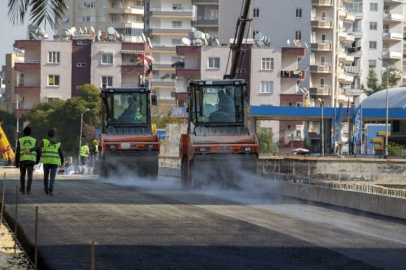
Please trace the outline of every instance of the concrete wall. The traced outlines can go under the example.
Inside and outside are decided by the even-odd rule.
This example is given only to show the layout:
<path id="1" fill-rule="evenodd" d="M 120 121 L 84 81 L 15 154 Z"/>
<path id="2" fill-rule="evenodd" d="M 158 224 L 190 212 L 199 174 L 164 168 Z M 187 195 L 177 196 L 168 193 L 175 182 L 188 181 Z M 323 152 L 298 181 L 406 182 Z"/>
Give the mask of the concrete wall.
<path id="1" fill-rule="evenodd" d="M 361 181 L 397 182 L 406 182 L 406 160 L 351 159 L 341 159 L 335 158 L 329 159 L 307 158 L 294 158 L 273 157 L 269 158 L 261 158 L 259 162 L 259 168 L 261 171 L 308 176 L 312 178 L 323 180 Z"/>
<path id="2" fill-rule="evenodd" d="M 179 143 L 181 134 L 186 134 L 187 132 L 187 125 L 185 125 L 171 124 L 167 126 L 166 131 L 165 152 L 166 155 L 178 155 L 179 153 Z"/>
<path id="3" fill-rule="evenodd" d="M 97 42 L 92 42 L 91 69 L 91 83 L 98 87 L 102 87 L 102 76 L 113 76 L 113 87 L 121 87 L 122 76 L 121 69 L 122 62 L 121 49 L 121 43 Z M 111 65 L 101 64 L 102 53 L 113 53 L 113 64 Z"/>

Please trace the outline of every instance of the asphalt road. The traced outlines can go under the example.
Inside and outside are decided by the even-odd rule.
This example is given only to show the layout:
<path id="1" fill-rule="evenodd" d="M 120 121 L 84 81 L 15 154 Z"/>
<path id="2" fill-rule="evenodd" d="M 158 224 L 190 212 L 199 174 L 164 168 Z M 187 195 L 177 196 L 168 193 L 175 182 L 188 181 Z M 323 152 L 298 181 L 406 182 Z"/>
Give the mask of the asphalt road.
<path id="1" fill-rule="evenodd" d="M 406 221 L 382 217 L 320 204 L 314 204 L 294 199 L 280 197 L 271 193 L 275 187 L 265 182 L 249 181 L 238 191 L 223 190 L 216 188 L 194 191 L 182 191 L 178 179 L 162 178 L 157 182 L 116 179 L 106 183 L 98 180 L 72 180 L 56 181 L 55 197 L 45 196 L 42 191 L 41 181 L 34 181 L 33 196 L 19 196 L 18 220 L 30 240 L 34 239 L 34 209 L 37 204 L 40 209 L 39 248 L 41 260 L 51 269 L 90 269 L 90 241 L 96 241 L 96 269 L 290 269 L 406 269 Z M 14 192 L 17 181 L 11 180 L 6 183 L 6 211 L 14 215 Z"/>

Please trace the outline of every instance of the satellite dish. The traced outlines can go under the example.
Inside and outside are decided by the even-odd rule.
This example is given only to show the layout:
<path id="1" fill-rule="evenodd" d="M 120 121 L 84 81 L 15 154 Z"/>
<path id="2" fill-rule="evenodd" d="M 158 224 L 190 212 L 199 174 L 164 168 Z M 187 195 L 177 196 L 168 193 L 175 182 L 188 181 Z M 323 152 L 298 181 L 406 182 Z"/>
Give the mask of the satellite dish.
<path id="1" fill-rule="evenodd" d="M 195 34 L 195 38 L 197 39 L 201 39 L 205 36 L 204 35 L 202 32 L 198 31 L 197 31 L 193 34 Z"/>
<path id="2" fill-rule="evenodd" d="M 109 27 L 107 30 L 107 33 L 110 35 L 114 35 L 116 31 L 113 27 Z"/>
<path id="3" fill-rule="evenodd" d="M 48 39 L 49 35 L 47 34 L 46 33 L 43 37 L 44 39 Z"/>
<path id="4" fill-rule="evenodd" d="M 108 36 L 106 32 L 105 31 L 101 31 L 100 36 L 101 40 L 105 41 L 106 39 L 107 41 Z"/>
<path id="5" fill-rule="evenodd" d="M 214 42 L 215 46 L 220 46 L 220 43 L 217 37 L 216 39 L 215 37 Z"/>
<path id="6" fill-rule="evenodd" d="M 144 33 L 141 33 L 141 36 L 144 43 L 148 42 L 147 41 L 145 36 Z"/>
<path id="7" fill-rule="evenodd" d="M 79 32 L 82 36 L 83 35 L 83 31 L 82 28 L 79 28 Z"/>
<path id="8" fill-rule="evenodd" d="M 122 34 L 119 35 L 119 40 L 122 41 L 126 40 L 125 39 L 125 36 Z"/>
<path id="9" fill-rule="evenodd" d="M 87 35 L 88 31 L 88 30 L 86 26 L 84 28 L 84 33 L 86 33 Z"/>
<path id="10" fill-rule="evenodd" d="M 191 45 L 191 41 L 187 38 L 182 38 L 182 43 L 187 46 L 190 46 Z"/>
<path id="11" fill-rule="evenodd" d="M 148 44 L 152 50 L 153 46 L 149 37 L 147 39 Z"/>
<path id="12" fill-rule="evenodd" d="M 90 38 L 94 38 L 96 34 L 96 33 L 93 27 L 92 26 L 89 30 L 89 34 Z"/>
<path id="13" fill-rule="evenodd" d="M 308 48 L 309 48 L 307 43 L 305 41 L 305 47 Z"/>

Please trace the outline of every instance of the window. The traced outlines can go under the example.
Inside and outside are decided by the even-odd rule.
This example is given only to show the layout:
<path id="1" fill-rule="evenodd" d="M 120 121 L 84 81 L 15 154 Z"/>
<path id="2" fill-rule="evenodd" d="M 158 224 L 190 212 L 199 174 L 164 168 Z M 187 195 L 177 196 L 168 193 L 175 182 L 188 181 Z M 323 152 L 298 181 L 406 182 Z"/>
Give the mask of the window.
<path id="1" fill-rule="evenodd" d="M 295 17 L 298 18 L 302 18 L 302 9 L 300 8 L 296 8 L 296 12 Z"/>
<path id="2" fill-rule="evenodd" d="M 370 30 L 376 31 L 377 29 L 377 22 L 370 22 Z"/>
<path id="3" fill-rule="evenodd" d="M 300 31 L 295 31 L 295 40 L 302 40 L 302 32 Z"/>
<path id="4" fill-rule="evenodd" d="M 259 16 L 259 8 L 254 8 L 253 11 L 253 16 L 254 18 L 258 18 Z"/>
<path id="5" fill-rule="evenodd" d="M 386 5 L 384 5 L 383 9 L 384 13 L 389 14 L 390 12 L 390 7 Z"/>
<path id="6" fill-rule="evenodd" d="M 96 17 L 94 16 L 79 16 L 78 18 L 78 22 L 96 22 Z"/>
<path id="7" fill-rule="evenodd" d="M 273 70 L 274 68 L 274 58 L 262 58 L 261 61 L 261 70 Z"/>
<path id="8" fill-rule="evenodd" d="M 60 86 L 60 76 L 58 75 L 48 75 L 48 86 Z"/>
<path id="9" fill-rule="evenodd" d="M 369 60 L 369 67 L 374 67 L 375 69 L 376 65 L 376 60 Z"/>
<path id="10" fill-rule="evenodd" d="M 273 94 L 273 81 L 262 81 L 261 84 L 260 93 Z"/>
<path id="11" fill-rule="evenodd" d="M 210 57 L 209 60 L 209 69 L 220 69 L 220 58 L 218 57 Z"/>
<path id="12" fill-rule="evenodd" d="M 130 16 L 129 18 L 130 22 L 135 23 L 137 22 L 136 16 Z"/>
<path id="13" fill-rule="evenodd" d="M 113 85 L 113 77 L 111 76 L 102 76 L 102 87 L 112 87 Z"/>
<path id="14" fill-rule="evenodd" d="M 105 16 L 99 16 L 98 21 L 103 23 L 106 22 Z"/>
<path id="15" fill-rule="evenodd" d="M 63 17 L 62 19 L 63 23 L 68 23 L 69 21 L 69 17 Z"/>
<path id="16" fill-rule="evenodd" d="M 182 45 L 182 39 L 172 39 L 172 45 Z"/>
<path id="17" fill-rule="evenodd" d="M 181 28 L 182 26 L 182 21 L 172 21 L 172 27 L 175 28 Z"/>
<path id="18" fill-rule="evenodd" d="M 182 9 L 182 4 L 174 4 L 172 6 L 174 11 L 175 10 L 182 10 L 183 8 Z"/>
<path id="19" fill-rule="evenodd" d="M 96 6 L 96 3 L 93 1 L 89 2 L 79 2 L 78 5 L 80 9 L 93 8 L 97 7 Z"/>
<path id="20" fill-rule="evenodd" d="M 105 9 L 106 7 L 106 2 L 104 1 L 100 1 L 99 4 L 100 8 Z"/>
<path id="21" fill-rule="evenodd" d="M 325 86 L 325 80 L 326 79 L 322 78 L 320 80 L 320 88 L 324 88 Z"/>
<path id="22" fill-rule="evenodd" d="M 69 2 L 65 1 L 64 3 L 67 10 L 68 8 L 69 10 Z"/>
<path id="23" fill-rule="evenodd" d="M 60 62 L 60 52 L 49 52 L 48 55 L 48 63 L 52 63 L 59 64 Z"/>
<path id="24" fill-rule="evenodd" d="M 376 50 L 377 48 L 377 42 L 375 41 L 370 41 L 369 44 L 369 49 L 371 49 Z"/>
<path id="25" fill-rule="evenodd" d="M 388 24 L 384 24 L 383 27 L 383 33 L 389 33 L 390 32 L 389 28 L 390 29 Z"/>
<path id="26" fill-rule="evenodd" d="M 378 11 L 378 3 L 370 3 L 370 11 L 376 11 L 374 12 Z"/>
<path id="27" fill-rule="evenodd" d="M 107 65 L 112 65 L 113 63 L 113 54 L 102 54 L 102 56 L 101 63 Z"/>

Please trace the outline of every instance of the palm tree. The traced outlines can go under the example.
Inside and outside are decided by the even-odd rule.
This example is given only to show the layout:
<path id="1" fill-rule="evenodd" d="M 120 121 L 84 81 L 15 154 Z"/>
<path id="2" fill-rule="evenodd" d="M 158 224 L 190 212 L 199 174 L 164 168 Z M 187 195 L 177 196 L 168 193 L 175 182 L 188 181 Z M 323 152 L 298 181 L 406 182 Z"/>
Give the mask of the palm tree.
<path id="1" fill-rule="evenodd" d="M 24 22 L 28 12 L 29 14 L 31 23 L 37 26 L 41 25 L 43 23 L 49 23 L 50 27 L 55 27 L 57 19 L 61 19 L 66 9 L 66 7 L 63 0 L 8 0 L 8 15 L 11 23 L 15 25 Z"/>

